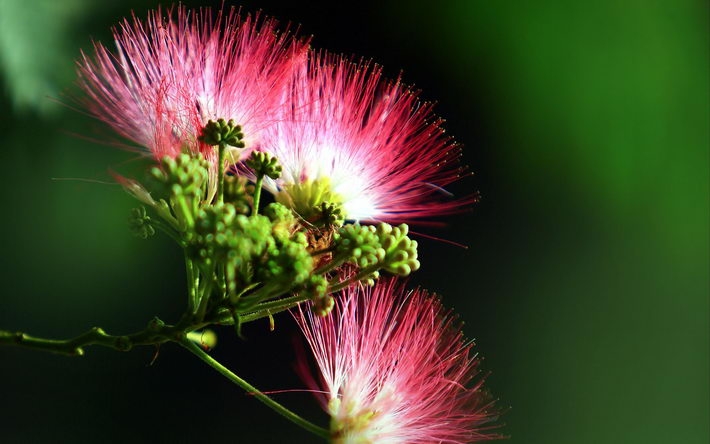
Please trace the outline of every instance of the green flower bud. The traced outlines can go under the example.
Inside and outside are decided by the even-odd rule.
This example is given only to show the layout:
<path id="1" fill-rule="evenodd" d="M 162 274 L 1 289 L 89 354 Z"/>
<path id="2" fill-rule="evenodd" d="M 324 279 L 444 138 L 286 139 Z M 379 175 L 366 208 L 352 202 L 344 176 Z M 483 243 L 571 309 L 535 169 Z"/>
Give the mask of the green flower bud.
<path id="1" fill-rule="evenodd" d="M 333 297 L 328 294 L 321 297 L 316 298 L 313 302 L 312 308 L 313 312 L 319 316 L 324 317 L 328 315 L 332 310 L 334 306 L 335 302 Z"/>
<path id="2" fill-rule="evenodd" d="M 263 213 L 272 223 L 272 229 L 275 237 L 282 238 L 290 238 L 298 224 L 298 222 L 291 210 L 279 203 L 271 203 L 264 208 Z"/>
<path id="3" fill-rule="evenodd" d="M 156 202 L 146 188 L 138 182 L 134 180 L 126 178 L 121 178 L 120 182 L 124 189 L 135 198 L 141 202 L 152 207 L 155 207 L 157 203 Z"/>
<path id="4" fill-rule="evenodd" d="M 363 284 L 367 286 L 373 286 L 375 283 L 377 279 L 379 279 L 380 275 L 378 271 L 376 271 L 363 278 L 359 281 Z"/>
<path id="5" fill-rule="evenodd" d="M 317 226 L 334 226 L 338 227 L 343 225 L 345 218 L 342 210 L 342 206 L 338 203 L 322 202 L 321 204 L 314 207 L 313 212 L 314 216 L 310 222 Z"/>
<path id="6" fill-rule="evenodd" d="M 286 288 L 291 288 L 303 284 L 310 275 L 313 269 L 313 260 L 307 249 L 306 237 L 301 233 L 297 233 L 293 239 L 283 238 L 277 238 L 275 244 L 267 250 L 266 256 L 260 263 L 256 275 L 258 279 L 264 282 L 275 283 L 280 283 Z"/>
<path id="7" fill-rule="evenodd" d="M 223 204 L 219 205 L 209 206 L 200 210 L 197 215 L 194 228 L 194 233 L 188 237 L 190 241 L 188 251 L 190 255 L 204 265 L 210 265 L 216 260 L 223 259 L 226 255 L 229 245 L 230 238 L 232 234 L 230 230 L 234 222 L 236 215 L 236 211 L 233 205 L 229 204 Z"/>
<path id="8" fill-rule="evenodd" d="M 282 168 L 277 159 L 267 153 L 257 151 L 253 151 L 250 156 L 245 162 L 248 167 L 252 169 L 257 177 L 262 177 L 266 176 L 274 180 L 280 177 Z"/>
<path id="9" fill-rule="evenodd" d="M 266 206 L 263 211 L 263 215 L 267 217 L 271 222 L 276 223 L 290 223 L 295 221 L 295 217 L 289 208 L 279 203 L 274 202 Z"/>
<path id="10" fill-rule="evenodd" d="M 215 348 L 217 344 L 217 334 L 213 330 L 205 329 L 201 331 L 194 331 L 188 332 L 186 336 L 188 340 L 192 341 L 198 345 L 203 349 L 207 351 L 211 350 Z"/>
<path id="11" fill-rule="evenodd" d="M 241 131 L 241 126 L 237 125 L 232 119 L 226 121 L 222 117 L 216 121 L 210 120 L 208 122 L 202 130 L 202 132 L 198 139 L 208 145 L 228 145 L 239 148 L 244 148 L 245 145 L 243 141 L 244 134 Z"/>
<path id="12" fill-rule="evenodd" d="M 405 223 L 397 227 L 393 227 L 388 224 L 382 223 L 377 226 L 377 236 L 386 253 L 385 257 L 382 262 L 382 268 L 391 273 L 402 276 L 407 276 L 413 271 L 419 270 L 420 262 L 418 261 L 417 242 L 408 238 L 408 227 Z"/>
<path id="13" fill-rule="evenodd" d="M 216 234 L 223 234 L 227 228 L 231 226 L 236 216 L 236 211 L 233 205 L 226 203 L 225 204 L 209 206 L 200 210 L 195 226 L 195 231 L 198 235 L 207 236 L 212 235 L 211 241 Z"/>
<path id="14" fill-rule="evenodd" d="M 145 207 L 141 206 L 136 208 L 131 209 L 131 214 L 129 218 L 129 226 L 133 234 L 137 237 L 145 239 L 155 234 L 155 230 L 150 222 L 151 218 L 147 215 Z"/>
<path id="15" fill-rule="evenodd" d="M 375 227 L 371 226 L 364 226 L 357 224 L 349 224 L 344 226 L 336 233 L 335 242 L 335 255 L 347 255 L 349 261 L 361 268 L 369 267 L 378 263 L 385 258 L 386 252 L 381 246 Z"/>
<path id="16" fill-rule="evenodd" d="M 161 160 L 160 167 L 153 167 L 150 172 L 152 177 L 158 182 L 163 189 L 163 193 L 170 196 L 176 196 L 183 195 L 187 197 L 193 197 L 202 198 L 204 195 L 209 173 L 208 172 L 209 164 L 201 156 L 195 157 L 186 154 L 181 154 L 174 158 L 166 156 Z"/>
<path id="17" fill-rule="evenodd" d="M 312 275 L 307 279 L 303 285 L 303 287 L 300 291 L 301 294 L 310 298 L 315 303 L 316 300 L 323 298 L 326 294 L 328 287 L 328 282 L 326 278 L 320 275 Z"/>

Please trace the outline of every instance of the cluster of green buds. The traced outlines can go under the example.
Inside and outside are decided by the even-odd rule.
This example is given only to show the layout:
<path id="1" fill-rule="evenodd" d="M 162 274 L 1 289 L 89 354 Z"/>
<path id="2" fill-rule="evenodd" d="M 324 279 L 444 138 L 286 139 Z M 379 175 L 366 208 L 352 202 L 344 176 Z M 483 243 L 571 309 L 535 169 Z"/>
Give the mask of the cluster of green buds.
<path id="1" fill-rule="evenodd" d="M 385 223 L 381 223 L 376 226 L 355 224 L 348 224 L 341 227 L 336 232 L 331 246 L 324 251 L 332 253 L 332 259 L 317 271 L 329 271 L 347 264 L 354 265 L 358 273 L 341 283 L 337 284 L 336 289 L 340 289 L 355 279 L 371 286 L 379 276 L 379 271 L 383 270 L 399 276 L 407 276 L 413 271 L 418 270 L 420 266 L 417 250 L 417 242 L 408 238 L 408 228 L 405 224 L 395 227 Z"/>
<path id="2" fill-rule="evenodd" d="M 217 120 L 209 120 L 198 139 L 208 145 L 217 146 L 223 146 L 227 145 L 243 149 L 245 145 L 243 141 L 244 134 L 242 132 L 242 128 L 231 119 L 227 121 L 221 118 Z"/>
<path id="3" fill-rule="evenodd" d="M 214 145 L 220 151 L 217 169 L 200 155 L 188 154 L 165 158 L 149 172 L 154 185 L 149 191 L 136 182 L 126 182 L 126 188 L 152 211 L 142 207 L 133 210 L 129 224 L 136 235 L 145 239 L 159 229 L 174 239 L 184 250 L 189 287 L 186 316 L 193 324 L 232 323 L 238 328 L 244 323 L 264 318 L 273 319 L 272 315 L 307 301 L 318 315 L 327 316 L 334 303 L 331 294 L 352 285 L 372 285 L 382 271 L 405 277 L 419 268 L 417 243 L 409 238 L 407 225 L 393 227 L 385 223 L 366 225 L 346 223 L 336 195 L 331 201 L 316 199 L 306 219 L 278 198 L 261 208 L 262 181 L 266 177 L 276 181 L 282 171 L 277 159 L 263 152 L 252 152 L 238 168 L 224 168 L 223 149 L 243 147 L 241 128 L 222 119 L 207 124 L 200 138 L 205 144 Z M 309 193 L 303 196 L 304 201 L 313 198 Z"/>

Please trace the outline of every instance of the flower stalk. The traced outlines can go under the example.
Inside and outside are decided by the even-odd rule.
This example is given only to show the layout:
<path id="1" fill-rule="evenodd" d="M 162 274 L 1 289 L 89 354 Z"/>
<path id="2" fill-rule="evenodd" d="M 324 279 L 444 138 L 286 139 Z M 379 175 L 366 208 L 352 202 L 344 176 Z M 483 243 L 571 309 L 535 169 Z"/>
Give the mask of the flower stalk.
<path id="1" fill-rule="evenodd" d="M 224 155 L 226 147 L 224 143 L 220 143 L 218 147 L 218 174 L 217 199 L 217 203 L 222 204 L 224 201 L 224 160 L 225 162 Z"/>
<path id="2" fill-rule="evenodd" d="M 256 388 L 221 364 L 192 341 L 185 338 L 178 343 L 232 382 L 240 387 L 277 413 L 300 427 L 326 440 L 330 441 L 330 434 L 328 430 L 318 426 L 296 414 Z"/>
<path id="3" fill-rule="evenodd" d="M 159 345 L 168 342 L 181 340 L 186 334 L 186 330 L 192 331 L 209 324 L 201 323 L 188 326 L 179 324 L 174 326 L 164 324 L 158 317 L 150 321 L 145 329 L 128 335 L 113 335 L 106 333 L 101 327 L 95 327 L 73 338 L 61 340 L 36 337 L 22 332 L 12 332 L 0 330 L 0 345 L 17 346 L 71 356 L 83 356 L 85 352 L 84 347 L 95 345 L 111 348 L 118 351 L 128 351 L 137 346 Z"/>

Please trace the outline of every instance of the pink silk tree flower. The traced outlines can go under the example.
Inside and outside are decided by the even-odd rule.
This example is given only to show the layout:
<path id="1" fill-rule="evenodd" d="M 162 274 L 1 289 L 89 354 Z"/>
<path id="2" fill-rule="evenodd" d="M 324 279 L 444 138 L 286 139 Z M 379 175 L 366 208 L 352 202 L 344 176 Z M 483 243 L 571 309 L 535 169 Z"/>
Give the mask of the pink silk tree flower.
<path id="1" fill-rule="evenodd" d="M 321 394 L 323 407 L 331 418 L 331 438 L 333 443 L 350 444 L 381 443 L 398 444 L 467 443 L 499 438 L 491 432 L 496 413 L 490 411 L 493 403 L 482 389 L 482 378 L 471 384 L 477 373 L 478 359 L 471 354 L 472 342 L 466 342 L 450 313 L 445 312 L 438 299 L 421 290 L 406 291 L 393 280 L 384 280 L 372 287 L 351 287 L 343 292 L 329 316 L 320 317 L 307 310 L 299 309 L 294 315 L 314 355 L 320 377 L 315 378 L 305 369 L 305 375 L 315 392 Z"/>
<path id="2" fill-rule="evenodd" d="M 296 73 L 289 94 L 294 106 L 278 110 L 283 113 L 278 123 L 265 129 L 262 149 L 275 156 L 283 168 L 281 177 L 277 181 L 265 180 L 265 186 L 280 202 L 290 206 L 307 220 L 312 208 L 324 202 L 340 205 L 346 219 L 358 221 L 400 223 L 458 211 L 474 198 L 451 200 L 442 189 L 459 178 L 463 170 L 458 163 L 460 148 L 443 132 L 442 121 L 433 114 L 431 103 L 419 101 L 416 93 L 398 81 L 383 80 L 379 66 L 368 63 L 354 63 L 345 59 L 325 54 L 313 54 L 309 63 Z"/>
<path id="3" fill-rule="evenodd" d="M 246 149 L 258 148 L 261 132 L 273 122 L 272 113 L 283 104 L 283 91 L 294 67 L 305 62 L 308 43 L 285 33 L 277 33 L 274 19 L 262 19 L 259 14 L 243 17 L 233 8 L 227 12 L 217 11 L 215 20 L 210 8 L 193 11 L 180 6 L 168 10 L 165 19 L 160 9 L 151 12 L 145 22 L 135 17 L 125 20 L 114 31 L 115 55 L 100 43 L 94 44 L 95 54 L 92 59 L 84 53 L 78 64 L 79 82 L 86 94 L 84 104 L 95 117 L 107 123 L 122 136 L 147 149 L 157 160 L 167 155 L 173 157 L 182 152 L 201 153 L 214 158 L 211 148 L 197 140 L 208 120 L 232 119 L 242 127 Z"/>

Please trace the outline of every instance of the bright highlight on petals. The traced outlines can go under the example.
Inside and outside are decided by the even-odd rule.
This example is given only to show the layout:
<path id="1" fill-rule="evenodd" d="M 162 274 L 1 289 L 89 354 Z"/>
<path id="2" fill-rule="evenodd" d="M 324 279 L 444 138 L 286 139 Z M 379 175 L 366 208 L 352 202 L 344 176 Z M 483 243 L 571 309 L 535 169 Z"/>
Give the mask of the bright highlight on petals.
<path id="1" fill-rule="evenodd" d="M 391 444 L 469 443 L 498 438 L 492 431 L 496 414 L 491 401 L 482 389 L 482 378 L 476 380 L 478 360 L 471 352 L 473 344 L 465 341 L 459 327 L 449 313 L 444 310 L 438 299 L 421 290 L 406 291 L 393 280 L 384 280 L 372 287 L 352 287 L 341 294 L 330 314 L 324 317 L 317 316 L 307 309 L 300 309 L 295 316 L 313 353 L 319 372 L 317 379 L 306 375 L 307 380 L 319 380 L 311 388 L 324 391 L 321 403 L 331 418 L 332 442 L 344 444 L 386 443 Z"/>
<path id="2" fill-rule="evenodd" d="M 472 197 L 454 200 L 439 190 L 458 179 L 463 169 L 458 163 L 460 149 L 444 132 L 441 120 L 432 113 L 432 104 L 420 101 L 416 93 L 398 81 L 392 82 L 383 79 L 380 67 L 366 63 L 354 63 L 342 58 L 321 54 L 312 54 L 309 64 L 296 73 L 288 93 L 293 104 L 290 108 L 279 108 L 282 115 L 277 124 L 265 129 L 262 149 L 277 157 L 284 172 L 278 181 L 266 181 L 265 186 L 284 203 L 299 199 L 290 195 L 292 189 L 301 191 L 311 184 L 329 182 L 331 194 L 340 197 L 345 218 L 349 220 L 396 223 L 427 219 L 435 216 L 459 211 L 473 201 Z M 308 212 L 312 209 L 295 207 L 297 213 Z"/>

